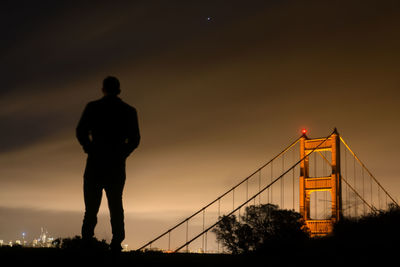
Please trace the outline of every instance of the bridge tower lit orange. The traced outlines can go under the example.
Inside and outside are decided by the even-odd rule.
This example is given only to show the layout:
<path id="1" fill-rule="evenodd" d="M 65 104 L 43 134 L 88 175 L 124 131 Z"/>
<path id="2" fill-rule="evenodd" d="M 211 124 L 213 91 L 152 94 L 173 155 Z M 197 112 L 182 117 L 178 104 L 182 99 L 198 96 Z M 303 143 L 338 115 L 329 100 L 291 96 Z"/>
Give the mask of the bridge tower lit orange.
<path id="1" fill-rule="evenodd" d="M 332 135 L 328 138 L 309 139 L 306 135 L 306 131 L 303 131 L 303 135 L 300 141 L 300 158 L 304 159 L 300 164 L 300 212 L 305 220 L 306 224 L 310 231 L 312 236 L 322 236 L 332 232 L 333 224 L 342 218 L 341 180 L 340 157 L 340 138 L 336 128 Z M 327 219 L 311 219 L 310 214 L 310 199 L 311 193 L 317 191 L 330 191 L 331 195 L 331 217 Z M 326 177 L 310 177 L 309 164 L 310 159 L 309 155 L 312 153 L 319 153 L 322 157 L 321 151 L 331 151 L 331 159 L 330 164 L 332 168 L 331 176 Z M 325 158 L 325 160 L 329 162 L 329 160 Z"/>

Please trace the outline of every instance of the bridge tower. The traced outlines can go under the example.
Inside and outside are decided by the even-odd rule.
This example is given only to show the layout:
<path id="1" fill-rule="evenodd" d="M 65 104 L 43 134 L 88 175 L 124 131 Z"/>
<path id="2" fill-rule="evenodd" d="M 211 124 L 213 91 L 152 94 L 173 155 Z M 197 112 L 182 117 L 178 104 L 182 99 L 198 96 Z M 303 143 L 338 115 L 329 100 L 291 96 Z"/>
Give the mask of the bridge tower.
<path id="1" fill-rule="evenodd" d="M 340 157 L 340 137 L 335 127 L 333 134 L 328 138 L 309 139 L 304 133 L 300 140 L 300 158 L 304 159 L 300 164 L 300 212 L 305 220 L 307 226 L 310 230 L 312 236 L 322 236 L 332 232 L 333 224 L 342 218 L 341 180 Z M 310 199 L 311 193 L 316 191 L 330 191 L 331 195 L 331 218 L 319 220 L 310 218 Z M 318 153 L 321 151 L 331 151 L 331 163 L 332 169 L 331 176 L 325 177 L 310 177 L 309 164 L 310 157 L 308 156 L 313 152 Z"/>

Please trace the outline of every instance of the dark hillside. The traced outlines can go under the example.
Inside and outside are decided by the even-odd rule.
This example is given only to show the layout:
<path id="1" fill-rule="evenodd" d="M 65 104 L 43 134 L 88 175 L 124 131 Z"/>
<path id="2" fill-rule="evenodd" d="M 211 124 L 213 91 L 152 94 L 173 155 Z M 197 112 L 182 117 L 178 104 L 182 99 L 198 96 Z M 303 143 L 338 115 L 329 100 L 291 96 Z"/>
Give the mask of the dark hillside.
<path id="1" fill-rule="evenodd" d="M 381 266 L 387 263 L 397 265 L 397 260 L 400 249 L 400 211 L 398 207 L 393 206 L 387 211 L 383 211 L 357 219 L 344 219 L 334 227 L 334 231 L 331 235 L 323 238 L 309 239 L 295 245 L 281 242 L 260 251 L 235 255 L 227 254 L 201 254 L 181 253 L 169 254 L 158 252 L 124 252 L 119 255 L 112 254 L 105 243 L 99 241 L 94 249 L 86 250 L 82 248 L 78 237 L 64 239 L 64 246 L 60 245 L 56 248 L 38 248 L 8 247 L 4 246 L 0 248 L 0 260 L 1 264 L 8 262 L 18 266 L 75 266 L 79 265 L 96 266 L 202 266 L 206 267 L 217 266 L 308 266 L 316 264 L 321 264 L 330 266 L 354 264 L 358 266 L 365 265 L 377 265 Z"/>

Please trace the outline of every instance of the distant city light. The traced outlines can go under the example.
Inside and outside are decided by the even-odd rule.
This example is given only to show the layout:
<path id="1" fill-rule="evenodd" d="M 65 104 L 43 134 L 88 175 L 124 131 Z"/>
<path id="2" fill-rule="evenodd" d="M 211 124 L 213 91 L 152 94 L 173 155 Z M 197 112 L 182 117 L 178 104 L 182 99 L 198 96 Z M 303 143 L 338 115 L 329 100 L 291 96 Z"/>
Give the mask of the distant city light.
<path id="1" fill-rule="evenodd" d="M 41 233 L 39 237 L 35 238 L 32 240 L 26 240 L 27 234 L 26 232 L 21 232 L 21 234 L 22 238 L 18 240 L 11 240 L 8 242 L 4 242 L 4 239 L 0 239 L 0 247 L 5 246 L 9 246 L 11 247 L 15 245 L 18 245 L 26 247 L 54 247 L 53 240 L 54 242 L 55 238 L 51 237 L 48 232 L 45 228 L 41 227 Z M 127 247 L 126 245 L 126 249 L 127 251 Z"/>

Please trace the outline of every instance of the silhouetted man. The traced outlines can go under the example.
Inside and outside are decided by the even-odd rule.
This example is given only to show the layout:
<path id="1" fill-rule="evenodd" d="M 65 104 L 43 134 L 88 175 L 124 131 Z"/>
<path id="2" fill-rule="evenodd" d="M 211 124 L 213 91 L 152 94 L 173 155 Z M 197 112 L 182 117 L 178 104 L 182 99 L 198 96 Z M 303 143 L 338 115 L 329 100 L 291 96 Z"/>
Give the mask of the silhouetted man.
<path id="1" fill-rule="evenodd" d="M 90 243 L 94 236 L 94 230 L 97 223 L 97 215 L 101 202 L 103 188 L 107 197 L 111 220 L 112 234 L 111 249 L 115 251 L 122 251 L 121 242 L 125 239 L 124 220 L 124 213 L 122 199 L 122 195 L 126 177 L 125 168 L 125 163 L 126 159 L 138 145 L 140 141 L 137 113 L 135 109 L 121 100 L 118 96 L 120 92 L 120 85 L 118 79 L 114 77 L 108 77 L 104 79 L 102 89 L 104 97 L 98 100 L 88 103 L 83 113 L 76 130 L 76 136 L 84 151 L 88 154 L 86 166 L 84 174 L 84 193 L 85 211 L 82 228 L 82 239 L 86 242 Z"/>

